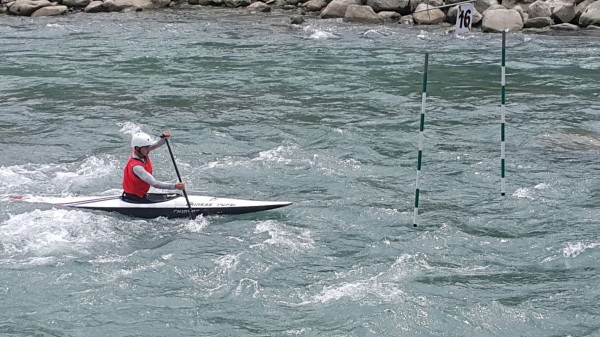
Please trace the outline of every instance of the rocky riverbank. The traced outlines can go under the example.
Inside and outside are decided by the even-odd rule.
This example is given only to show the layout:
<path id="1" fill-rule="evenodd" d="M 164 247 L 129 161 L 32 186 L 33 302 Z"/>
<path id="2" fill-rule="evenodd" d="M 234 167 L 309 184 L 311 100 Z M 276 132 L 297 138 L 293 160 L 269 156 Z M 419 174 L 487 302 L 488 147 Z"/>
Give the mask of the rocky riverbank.
<path id="1" fill-rule="evenodd" d="M 433 25 L 448 22 L 454 25 L 458 6 L 451 6 L 465 0 L 262 0 L 82 0 L 1 0 L 0 12 L 12 15 L 30 16 L 35 17 L 61 15 L 81 11 L 88 13 L 134 11 L 172 7 L 190 9 L 202 6 L 222 6 L 232 8 L 243 8 L 250 12 L 269 12 L 273 10 L 290 10 L 301 14 L 292 18 L 292 23 L 302 24 L 302 15 L 318 15 L 321 19 L 341 18 L 345 21 L 372 24 L 396 23 L 413 25 Z M 600 0 L 475 0 L 472 26 L 484 32 L 517 31 L 525 30 L 539 32 L 551 30 L 566 31 L 576 31 L 582 29 L 600 29 Z"/>

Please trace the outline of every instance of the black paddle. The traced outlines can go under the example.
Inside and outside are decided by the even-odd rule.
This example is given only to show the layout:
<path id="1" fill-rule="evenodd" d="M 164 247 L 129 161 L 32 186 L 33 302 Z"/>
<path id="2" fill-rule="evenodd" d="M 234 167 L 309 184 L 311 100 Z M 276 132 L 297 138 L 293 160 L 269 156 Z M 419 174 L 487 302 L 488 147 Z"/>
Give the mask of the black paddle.
<path id="1" fill-rule="evenodd" d="M 164 138 L 167 146 L 174 166 L 179 181 L 181 184 L 182 180 L 180 174 L 178 170 L 174 156 L 167 138 L 160 136 Z M 193 212 L 186 191 L 184 190 L 186 189 L 182 190 L 184 196 L 188 207 L 190 219 L 194 220 L 193 219 Z"/>

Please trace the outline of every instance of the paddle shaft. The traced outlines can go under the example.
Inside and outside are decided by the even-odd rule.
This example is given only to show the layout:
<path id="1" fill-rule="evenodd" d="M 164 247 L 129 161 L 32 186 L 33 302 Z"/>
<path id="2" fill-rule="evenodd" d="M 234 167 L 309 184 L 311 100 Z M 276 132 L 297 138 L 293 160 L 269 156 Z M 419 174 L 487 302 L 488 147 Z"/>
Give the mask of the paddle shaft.
<path id="1" fill-rule="evenodd" d="M 168 138 L 164 138 L 170 154 L 179 182 L 181 183 L 182 181 L 174 156 L 169 143 Z M 182 191 L 186 201 L 188 207 L 190 219 L 193 219 L 193 213 L 189 199 L 185 189 L 182 190 Z"/>

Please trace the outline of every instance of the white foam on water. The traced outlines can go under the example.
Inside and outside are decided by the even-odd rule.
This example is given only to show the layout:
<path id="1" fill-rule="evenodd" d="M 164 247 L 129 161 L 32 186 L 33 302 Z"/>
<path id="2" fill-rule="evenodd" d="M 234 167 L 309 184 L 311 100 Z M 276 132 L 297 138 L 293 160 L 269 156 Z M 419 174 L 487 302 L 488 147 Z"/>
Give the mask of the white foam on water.
<path id="1" fill-rule="evenodd" d="M 318 303 L 324 304 L 346 298 L 353 301 L 363 300 L 374 297 L 377 301 L 394 302 L 403 302 L 409 299 L 424 303 L 425 298 L 412 298 L 401 288 L 402 282 L 409 274 L 415 271 L 415 264 L 417 264 L 417 269 L 422 269 L 422 263 L 419 258 L 408 254 L 401 254 L 387 271 L 377 273 L 376 275 L 366 278 L 360 278 L 363 274 L 367 273 L 367 267 L 363 267 L 336 274 L 335 279 L 341 280 L 360 277 L 358 279 L 325 286 L 319 293 L 298 304 L 301 305 L 308 305 Z"/>
<path id="2" fill-rule="evenodd" d="M 598 247 L 600 247 L 600 243 L 586 243 L 582 242 L 570 243 L 570 242 L 563 248 L 562 253 L 564 258 L 575 258 L 586 250 L 588 249 L 592 249 Z"/>
<path id="3" fill-rule="evenodd" d="M 141 132 L 142 130 L 141 126 L 135 123 L 129 121 L 125 122 L 120 122 L 116 124 L 122 128 L 118 131 L 124 134 L 132 135 L 138 132 Z"/>
<path id="4" fill-rule="evenodd" d="M 214 263 L 226 270 L 229 270 L 234 268 L 238 264 L 239 260 L 239 255 L 241 254 L 226 254 L 228 255 L 221 256 L 213 260 Z"/>
<path id="5" fill-rule="evenodd" d="M 102 157 L 90 156 L 81 162 L 57 164 L 28 164 L 5 167 L 0 167 L 0 193 L 14 193 L 18 190 L 19 194 L 28 193 L 29 190 L 34 190 L 37 194 L 41 188 L 43 193 L 59 193 L 63 194 L 67 193 L 73 185 L 85 185 L 100 178 L 110 176 L 121 170 L 121 165 L 118 159 L 111 155 L 106 155 Z"/>
<path id="6" fill-rule="evenodd" d="M 188 232 L 195 233 L 200 233 L 204 231 L 208 226 L 209 225 L 209 221 L 204 217 L 200 215 L 201 216 L 198 216 L 194 219 L 189 219 L 183 224 L 183 228 Z"/>
<path id="7" fill-rule="evenodd" d="M 513 194 L 514 197 L 519 198 L 524 198 L 532 200 L 534 200 L 534 198 L 530 189 L 525 187 L 521 187 L 523 188 L 518 188 Z"/>
<path id="8" fill-rule="evenodd" d="M 293 160 L 288 158 L 291 155 L 299 149 L 295 146 L 279 146 L 275 148 L 265 151 L 259 152 L 259 156 L 251 160 L 253 161 L 276 162 L 286 164 L 291 164 Z"/>
<path id="9" fill-rule="evenodd" d="M 303 230 L 299 232 L 290 231 L 288 227 L 273 220 L 258 222 L 254 231 L 255 234 L 265 233 L 266 231 L 270 237 L 260 244 L 250 246 L 252 247 L 270 245 L 284 247 L 294 252 L 310 250 L 314 249 L 315 243 L 313 239 L 311 238 L 309 230 Z"/>
<path id="10" fill-rule="evenodd" d="M 314 297 L 312 302 L 322 303 L 326 303 L 339 300 L 345 297 L 349 298 L 351 300 L 357 300 L 362 299 L 368 296 L 374 296 L 385 301 L 403 301 L 406 296 L 405 292 L 400 287 L 398 283 L 394 282 L 385 281 L 381 279 L 381 273 L 368 279 L 342 283 L 324 287 L 322 291 Z"/>
<path id="11" fill-rule="evenodd" d="M 339 37 L 335 34 L 327 31 L 312 27 L 312 26 L 308 25 L 303 28 L 305 32 L 310 33 L 309 37 L 310 39 L 319 40 L 324 40 L 333 38 L 337 38 Z"/>
<path id="12" fill-rule="evenodd" d="M 109 218 L 89 212 L 75 210 L 54 209 L 50 210 L 35 210 L 31 212 L 15 215 L 10 215 L 9 219 L 0 224 L 0 245 L 3 250 L 1 255 L 6 255 L 13 259 L 31 259 L 31 263 L 53 257 L 67 257 L 87 255 L 94 246 L 99 243 L 113 243 L 115 239 L 115 234 L 109 222 Z"/>
<path id="13" fill-rule="evenodd" d="M 235 293 L 237 296 L 241 296 L 245 293 L 251 293 L 252 298 L 258 298 L 260 295 L 260 287 L 258 281 L 249 278 L 245 278 L 240 280 L 236 288 Z"/>

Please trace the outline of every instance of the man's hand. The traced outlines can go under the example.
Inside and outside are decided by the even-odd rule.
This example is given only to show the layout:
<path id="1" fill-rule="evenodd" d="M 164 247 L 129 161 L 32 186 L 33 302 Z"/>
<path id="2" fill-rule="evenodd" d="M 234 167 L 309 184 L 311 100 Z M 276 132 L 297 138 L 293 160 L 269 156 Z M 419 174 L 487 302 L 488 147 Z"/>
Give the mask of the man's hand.
<path id="1" fill-rule="evenodd" d="M 166 130 L 162 132 L 161 138 L 169 138 L 171 136 L 170 131 Z"/>
<path id="2" fill-rule="evenodd" d="M 185 190 L 185 183 L 181 182 L 175 184 L 175 188 L 179 190 Z"/>

